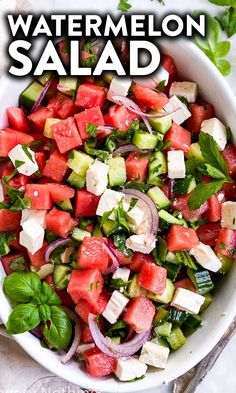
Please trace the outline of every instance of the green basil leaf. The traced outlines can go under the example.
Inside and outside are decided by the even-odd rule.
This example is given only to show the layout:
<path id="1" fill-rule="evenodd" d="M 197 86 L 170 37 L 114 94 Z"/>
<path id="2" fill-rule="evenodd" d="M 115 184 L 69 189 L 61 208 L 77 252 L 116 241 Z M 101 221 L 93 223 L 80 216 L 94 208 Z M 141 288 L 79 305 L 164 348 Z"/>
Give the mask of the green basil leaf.
<path id="1" fill-rule="evenodd" d="M 118 6 L 118 10 L 122 12 L 126 12 L 133 6 L 127 1 L 129 0 L 120 0 Z"/>
<path id="2" fill-rule="evenodd" d="M 50 320 L 51 316 L 51 311 L 50 306 L 47 305 L 47 304 L 43 304 L 38 306 L 39 314 L 41 321 L 46 322 Z"/>
<path id="3" fill-rule="evenodd" d="M 35 163 L 35 162 L 31 153 L 27 145 L 25 144 L 23 144 L 21 145 L 22 149 L 28 158 L 34 163 Z"/>
<path id="4" fill-rule="evenodd" d="M 227 165 L 220 152 L 215 141 L 212 136 L 207 133 L 201 132 L 199 138 L 199 142 L 202 154 L 206 164 L 209 164 L 225 174 L 226 177 L 230 176 L 229 175 L 229 171 Z"/>
<path id="5" fill-rule="evenodd" d="M 110 216 L 113 211 L 114 210 L 111 210 L 104 212 L 101 219 L 100 223 L 100 227 L 102 227 L 105 223 L 106 222 L 108 221 Z"/>
<path id="6" fill-rule="evenodd" d="M 51 318 L 48 327 L 47 323 L 44 328 L 43 333 L 45 337 L 54 348 L 58 349 L 66 349 L 69 345 L 71 340 L 72 332 L 72 324 L 65 311 L 61 307 L 55 306 L 51 306 Z"/>
<path id="7" fill-rule="evenodd" d="M 205 184 L 199 184 L 194 190 L 188 201 L 188 203 L 190 210 L 195 210 L 197 209 L 213 195 L 219 191 L 222 187 L 225 182 L 225 180 L 219 180 L 217 181 L 213 181 L 209 183 Z"/>
<path id="8" fill-rule="evenodd" d="M 228 179 L 224 176 L 226 175 L 221 171 L 216 168 L 210 164 L 205 164 L 206 171 L 206 175 L 207 174 L 213 178 L 218 179 Z"/>
<path id="9" fill-rule="evenodd" d="M 7 184 L 17 173 L 17 171 L 15 170 L 9 175 L 5 176 L 2 178 L 2 182 L 3 184 Z"/>
<path id="10" fill-rule="evenodd" d="M 36 273 L 32 272 L 15 272 L 8 276 L 4 280 L 3 287 L 6 294 L 11 300 L 16 302 L 27 303 L 32 301 L 36 294 L 41 292 L 41 282 L 39 277 Z"/>
<path id="11" fill-rule="evenodd" d="M 38 309 L 37 305 L 29 303 L 30 304 L 22 304 L 15 306 L 6 324 L 6 330 L 8 334 L 17 334 L 26 332 L 35 328 L 40 324 L 40 318 Z"/>
<path id="12" fill-rule="evenodd" d="M 230 5 L 234 7 L 236 7 L 236 0 L 209 0 L 209 2 L 215 4 L 219 6 L 230 6 Z"/>
<path id="13" fill-rule="evenodd" d="M 96 137 L 97 135 L 97 130 L 98 126 L 96 124 L 88 123 L 87 122 L 86 131 L 91 137 Z"/>
<path id="14" fill-rule="evenodd" d="M 31 206 L 31 202 L 29 198 L 22 198 L 18 197 L 18 198 L 9 209 L 12 211 L 18 211 L 26 209 L 29 209 Z"/>
<path id="15" fill-rule="evenodd" d="M 128 211 L 129 212 L 130 211 L 134 208 L 138 201 L 138 198 L 136 198 L 132 197 Z"/>
<path id="16" fill-rule="evenodd" d="M 128 326 L 127 325 L 123 320 L 119 320 L 108 329 L 107 336 L 110 337 L 122 337 L 122 338 L 126 336 L 128 330 Z"/>
<path id="17" fill-rule="evenodd" d="M 215 51 L 215 56 L 219 58 L 225 57 L 229 52 L 230 48 L 230 42 L 228 41 L 221 41 L 223 42 L 219 42 L 216 46 Z"/>
<path id="18" fill-rule="evenodd" d="M 61 300 L 60 298 L 53 290 L 50 286 L 50 285 L 45 282 L 42 283 L 42 288 L 41 293 L 44 297 L 45 295 L 45 303 L 50 306 L 55 305 L 59 305 L 61 304 Z"/>
<path id="19" fill-rule="evenodd" d="M 232 7 L 231 7 L 227 9 L 224 14 L 218 17 L 217 18 L 222 28 L 227 34 L 227 35 L 229 38 L 236 34 L 236 8 Z"/>
<path id="20" fill-rule="evenodd" d="M 224 76 L 226 76 L 230 74 L 231 70 L 231 65 L 228 60 L 222 59 L 217 60 L 219 59 L 216 60 L 216 65 L 219 70 L 222 74 Z"/>

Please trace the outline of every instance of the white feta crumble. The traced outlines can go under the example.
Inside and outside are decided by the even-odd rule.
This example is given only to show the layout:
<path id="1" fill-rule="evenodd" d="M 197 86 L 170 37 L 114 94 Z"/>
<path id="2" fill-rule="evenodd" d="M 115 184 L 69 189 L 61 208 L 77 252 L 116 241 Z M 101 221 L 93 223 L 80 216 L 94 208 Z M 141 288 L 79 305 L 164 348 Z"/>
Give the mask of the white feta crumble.
<path id="1" fill-rule="evenodd" d="M 38 225 L 43 227 L 44 229 L 46 225 L 45 223 L 45 219 L 47 211 L 45 210 L 24 209 L 22 211 L 22 215 L 20 224 L 22 225 L 27 221 L 31 221 L 32 223 L 32 228 L 34 225 Z"/>
<path id="2" fill-rule="evenodd" d="M 181 150 L 175 150 L 171 151 L 168 151 L 167 154 L 168 177 L 171 179 L 178 179 L 185 178 L 186 172 L 185 162 L 184 157 L 184 152 Z"/>
<path id="3" fill-rule="evenodd" d="M 215 118 L 210 118 L 212 119 L 205 120 L 202 122 L 201 127 L 201 132 L 207 133 L 211 135 L 215 141 L 220 151 L 223 151 L 227 143 L 227 129 L 226 127 L 219 119 Z"/>
<path id="4" fill-rule="evenodd" d="M 112 279 L 120 279 L 124 281 L 124 282 L 128 282 L 130 274 L 130 269 L 126 268 L 118 268 L 114 273 L 112 277 Z M 120 289 L 120 292 L 124 292 L 124 288 L 122 286 Z"/>
<path id="5" fill-rule="evenodd" d="M 37 224 L 36 225 L 34 221 L 31 220 L 27 220 L 29 221 L 25 221 L 22 225 L 23 230 L 20 233 L 19 240 L 20 244 L 26 248 L 32 255 L 36 253 L 38 250 L 42 248 L 44 239 L 44 230 L 42 226 Z"/>
<path id="6" fill-rule="evenodd" d="M 148 365 L 158 368 L 164 369 L 166 366 L 170 350 L 168 348 L 154 342 L 147 341 L 144 345 L 143 345 L 140 357 L 139 358 L 140 361 Z"/>
<path id="7" fill-rule="evenodd" d="M 197 83 L 188 81 L 185 81 L 181 82 L 173 82 L 170 88 L 170 92 L 169 93 L 170 97 L 174 96 L 183 97 L 190 103 L 194 103 L 196 101 L 197 95 Z"/>
<path id="8" fill-rule="evenodd" d="M 17 169 L 18 172 L 24 175 L 29 176 L 30 176 L 38 170 L 38 165 L 35 159 L 35 153 L 28 147 L 24 145 L 18 144 L 10 151 L 8 155 L 13 164 Z"/>
<path id="9" fill-rule="evenodd" d="M 105 319 L 106 319 L 112 324 L 116 323 L 119 317 L 130 300 L 118 291 L 116 290 L 115 290 L 112 295 L 107 304 L 105 309 L 102 314 Z"/>
<path id="10" fill-rule="evenodd" d="M 124 358 L 120 358 L 117 360 L 117 364 L 115 372 L 114 372 L 117 378 L 122 381 L 130 381 L 136 378 L 139 378 L 146 374 L 147 369 L 147 365 L 139 361 L 136 357 L 132 356 L 133 357 Z"/>
<path id="11" fill-rule="evenodd" d="M 191 113 L 187 108 L 185 104 L 181 102 L 178 97 L 174 96 L 172 96 L 169 100 L 169 102 L 164 106 L 164 110 L 171 113 L 172 120 L 177 124 L 180 125 L 190 117 L 191 117 Z"/>
<path id="12" fill-rule="evenodd" d="M 97 196 L 98 196 L 104 193 L 108 184 L 108 172 L 109 166 L 104 163 L 98 160 L 95 160 L 95 161 L 88 169 L 86 173 L 86 186 L 87 190 Z"/>
<path id="13" fill-rule="evenodd" d="M 227 202 L 222 203 L 221 210 L 222 217 L 221 218 L 221 225 L 222 227 L 231 229 L 236 230 L 236 202 L 229 201 L 225 201 Z"/>
<path id="14" fill-rule="evenodd" d="M 119 202 L 124 198 L 124 194 L 120 192 L 111 190 L 112 189 L 106 189 L 102 195 L 101 197 L 97 208 L 96 215 L 101 216 L 106 212 L 113 210 L 113 209 L 118 207 Z M 113 220 L 115 220 L 115 216 L 112 212 L 109 218 Z"/>
<path id="15" fill-rule="evenodd" d="M 217 272 L 222 266 L 222 263 L 209 245 L 206 245 L 200 242 L 199 244 L 190 250 L 190 255 L 193 255 L 199 264 L 203 267 L 213 272 Z"/>
<path id="16" fill-rule="evenodd" d="M 174 294 L 174 296 L 171 302 L 171 306 L 175 307 L 179 309 L 190 313 L 197 314 L 199 313 L 201 307 L 205 300 L 205 297 L 201 295 L 195 293 L 189 290 L 187 290 L 183 288 L 177 288 Z"/>
<path id="17" fill-rule="evenodd" d="M 119 103 L 119 101 L 113 99 L 113 96 L 121 96 L 125 97 L 127 96 L 132 83 L 132 82 L 131 78 L 127 77 L 124 77 L 114 76 L 110 84 L 109 91 L 108 89 L 107 99 L 113 102 Z"/>
<path id="18" fill-rule="evenodd" d="M 156 244 L 156 238 L 154 235 L 148 234 L 147 233 L 145 234 L 133 235 L 129 237 L 126 241 L 126 247 L 132 250 L 137 252 L 141 252 L 145 254 L 149 254 L 155 248 Z"/>

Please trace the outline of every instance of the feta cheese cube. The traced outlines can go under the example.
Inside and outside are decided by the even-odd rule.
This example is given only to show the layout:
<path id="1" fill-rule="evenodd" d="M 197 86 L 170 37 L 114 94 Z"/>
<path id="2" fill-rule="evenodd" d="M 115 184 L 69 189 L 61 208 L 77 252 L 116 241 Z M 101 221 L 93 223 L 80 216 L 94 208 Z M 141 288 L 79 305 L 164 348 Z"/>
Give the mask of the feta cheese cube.
<path id="1" fill-rule="evenodd" d="M 120 201 L 124 198 L 124 194 L 120 192 L 115 191 L 108 189 L 106 189 L 100 199 L 97 209 L 96 214 L 99 216 L 103 216 L 104 213 L 114 209 L 115 208 L 117 208 Z M 112 213 L 109 218 L 113 220 L 115 220 L 115 218 L 114 213 Z"/>
<path id="2" fill-rule="evenodd" d="M 132 356 L 133 357 L 124 358 L 120 358 L 117 360 L 117 364 L 115 372 L 114 372 L 117 378 L 122 381 L 128 381 L 132 380 L 136 378 L 140 378 L 142 376 L 146 374 L 147 369 L 147 365 L 142 362 L 139 361 L 136 357 Z"/>
<path id="3" fill-rule="evenodd" d="M 167 86 L 169 79 L 169 74 L 167 70 L 162 66 L 160 65 L 157 70 L 157 71 L 152 74 L 152 78 L 155 82 L 156 86 L 158 86 L 161 82 L 165 81 L 165 84 L 163 85 Z"/>
<path id="4" fill-rule="evenodd" d="M 156 244 L 156 237 L 153 235 L 149 234 L 145 233 L 147 234 L 142 234 L 134 235 L 130 236 L 126 241 L 126 247 L 132 250 L 137 252 L 141 252 L 145 254 L 149 254 L 155 248 Z"/>
<path id="5" fill-rule="evenodd" d="M 119 317 L 130 300 L 118 291 L 116 290 L 115 290 L 112 295 L 107 304 L 105 309 L 102 314 L 105 319 L 106 319 L 112 324 L 116 323 Z"/>
<path id="6" fill-rule="evenodd" d="M 171 113 L 172 120 L 177 124 L 180 125 L 190 117 L 191 117 L 191 113 L 187 108 L 185 104 L 181 102 L 178 97 L 174 96 L 172 96 L 169 101 L 164 107 L 164 110 Z"/>
<path id="7" fill-rule="evenodd" d="M 149 341 L 144 344 L 140 355 L 139 360 L 144 363 L 151 366 L 164 369 L 166 365 L 170 350 L 166 347 L 164 347 L 159 344 L 152 342 Z"/>
<path id="8" fill-rule="evenodd" d="M 205 297 L 201 295 L 195 293 L 189 290 L 187 290 L 183 288 L 177 288 L 174 294 L 174 296 L 171 302 L 171 306 L 175 307 L 182 310 L 190 313 L 197 314 L 199 313 L 201 307 L 205 300 Z"/>
<path id="9" fill-rule="evenodd" d="M 107 165 L 102 162 L 98 160 L 96 160 L 88 169 L 86 173 L 86 186 L 87 190 L 97 196 L 98 196 L 104 193 L 108 184 L 108 165 Z"/>
<path id="10" fill-rule="evenodd" d="M 124 281 L 125 282 L 127 282 L 129 279 L 130 273 L 130 269 L 126 268 L 118 268 L 114 273 L 112 277 L 114 279 L 120 279 Z M 119 291 L 122 292 L 124 292 L 124 288 L 122 286 Z"/>
<path id="11" fill-rule="evenodd" d="M 200 242 L 199 244 L 190 250 L 190 254 L 194 256 L 199 264 L 203 267 L 213 272 L 217 272 L 222 266 L 222 263 L 209 245 L 206 245 Z"/>
<path id="12" fill-rule="evenodd" d="M 23 147 L 23 145 L 19 144 L 18 144 L 10 151 L 8 155 L 13 164 L 17 169 L 18 172 L 24 175 L 29 176 L 30 176 L 38 170 L 38 165 L 35 159 L 35 153 L 28 147 Z M 27 154 L 26 152 L 27 149 Z"/>
<path id="13" fill-rule="evenodd" d="M 130 223 L 134 225 L 140 225 L 143 221 L 145 217 L 145 213 L 144 209 L 142 209 L 138 202 L 137 202 L 135 206 L 129 210 L 130 209 L 130 205 L 131 199 L 130 201 L 124 200 L 123 205 L 124 211 L 126 212 L 126 216 L 129 222 Z"/>
<path id="14" fill-rule="evenodd" d="M 236 230 L 236 202 L 229 201 L 225 201 L 227 202 L 222 203 L 221 212 L 222 213 L 221 224 L 222 227 L 229 228 L 235 230 Z"/>
<path id="15" fill-rule="evenodd" d="M 122 77 L 114 76 L 114 77 L 111 82 L 108 92 L 107 97 L 107 99 L 114 102 L 119 103 L 119 101 L 115 99 L 113 99 L 113 96 L 123 96 L 123 97 L 127 96 L 132 83 L 132 82 L 131 78 L 127 77 Z"/>
<path id="16" fill-rule="evenodd" d="M 226 127 L 219 119 L 215 118 L 210 118 L 212 119 L 205 120 L 202 122 L 201 127 L 201 132 L 207 133 L 211 135 L 215 141 L 220 151 L 223 151 L 227 143 L 227 131 Z"/>
<path id="17" fill-rule="evenodd" d="M 2 203 L 4 200 L 4 192 L 3 187 L 1 181 L 0 184 L 0 202 Z"/>
<path id="18" fill-rule="evenodd" d="M 174 96 L 183 97 L 190 103 L 192 103 L 196 101 L 197 95 L 197 84 L 194 82 L 185 81 L 181 82 L 173 82 L 170 88 L 170 92 L 169 93 L 170 97 Z"/>
<path id="19" fill-rule="evenodd" d="M 23 209 L 25 210 L 22 210 L 22 216 L 20 224 L 22 225 L 23 224 L 27 221 L 31 221 L 32 222 L 32 226 L 37 225 L 42 226 L 44 229 L 46 225 L 45 223 L 45 219 L 47 211 L 45 210 Z"/>
<path id="20" fill-rule="evenodd" d="M 168 151 L 167 156 L 168 178 L 173 179 L 178 179 L 185 178 L 186 172 L 185 162 L 184 157 L 184 152 L 181 150 L 175 150 L 171 151 Z"/>
<path id="21" fill-rule="evenodd" d="M 36 253 L 41 247 L 42 249 L 44 238 L 44 230 L 42 226 L 33 224 L 33 223 L 30 219 L 29 221 L 25 221 L 22 225 L 23 230 L 20 233 L 19 241 L 21 245 L 25 247 L 32 255 Z"/>

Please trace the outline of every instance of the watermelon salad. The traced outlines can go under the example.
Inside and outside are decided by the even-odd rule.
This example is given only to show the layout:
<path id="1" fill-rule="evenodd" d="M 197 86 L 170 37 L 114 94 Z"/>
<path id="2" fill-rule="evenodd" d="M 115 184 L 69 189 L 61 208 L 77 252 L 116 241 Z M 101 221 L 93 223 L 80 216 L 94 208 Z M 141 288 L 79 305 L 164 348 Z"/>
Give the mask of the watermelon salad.
<path id="1" fill-rule="evenodd" d="M 0 131 L 0 248 L 1 262 L 6 274 L 3 286 L 6 295 L 14 305 L 6 326 L 9 335 L 31 331 L 46 349 L 66 351 L 61 360 L 66 365 L 72 358 L 94 378 L 112 374 L 122 381 L 135 381 L 144 377 L 149 366 L 164 370 L 170 353 L 183 346 L 190 335 L 202 326 L 202 312 L 212 303 L 214 291 L 218 281 L 229 272 L 236 252 L 236 151 L 229 128 L 216 117 L 213 106 L 199 96 L 197 83 L 180 79 L 173 58 L 162 54 L 162 65 L 152 77 L 131 79 L 106 74 L 101 78 L 59 78 L 49 72 L 34 81 L 20 94 L 18 107 L 7 108 L 8 125 Z M 86 59 L 90 59 L 91 55 L 88 51 Z"/>

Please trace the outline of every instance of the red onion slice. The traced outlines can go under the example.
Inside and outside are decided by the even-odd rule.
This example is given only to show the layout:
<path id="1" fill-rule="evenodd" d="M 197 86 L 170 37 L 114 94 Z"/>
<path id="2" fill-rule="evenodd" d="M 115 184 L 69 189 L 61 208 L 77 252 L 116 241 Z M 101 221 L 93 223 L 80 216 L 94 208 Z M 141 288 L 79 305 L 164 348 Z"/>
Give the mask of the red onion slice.
<path id="1" fill-rule="evenodd" d="M 45 85 L 40 95 L 34 104 L 31 110 L 31 113 L 35 112 L 38 108 L 43 100 L 51 84 L 52 80 L 51 78 Z"/>
<path id="2" fill-rule="evenodd" d="M 45 255 L 45 260 L 48 264 L 50 261 L 50 256 L 55 249 L 60 246 L 62 246 L 66 244 L 72 240 L 71 238 L 61 239 L 63 238 L 53 241 L 55 242 L 50 243 L 46 250 Z"/>
<path id="3" fill-rule="evenodd" d="M 148 339 L 151 331 L 149 331 L 142 333 L 136 334 L 134 338 L 129 341 L 122 344 L 116 344 L 108 337 L 104 337 L 100 331 L 98 326 L 96 322 L 96 315 L 90 313 L 88 317 L 89 329 L 97 347 L 104 353 L 114 358 L 128 357 L 136 353 Z"/>
<path id="4" fill-rule="evenodd" d="M 159 218 L 157 209 L 155 204 L 150 197 L 140 191 L 139 191 L 135 189 L 125 189 L 121 191 L 126 195 L 129 195 L 137 198 L 144 202 L 148 209 L 149 209 L 151 217 L 151 224 L 150 233 L 156 236 L 158 230 L 159 222 Z"/>
<path id="5" fill-rule="evenodd" d="M 151 152 L 148 150 L 142 150 L 138 148 L 138 147 L 133 144 L 125 144 L 127 145 L 123 145 L 113 151 L 113 156 L 116 156 L 124 154 L 128 152 L 136 152 L 145 154 Z"/>
<path id="6" fill-rule="evenodd" d="M 75 354 L 80 343 L 81 339 L 81 327 L 79 318 L 77 314 L 68 308 L 67 307 L 63 307 L 66 313 L 71 320 L 75 322 L 74 331 L 74 337 L 73 341 L 69 350 L 66 354 L 61 360 L 62 364 L 65 364 L 69 362 Z"/>
<path id="7" fill-rule="evenodd" d="M 113 251 L 106 242 L 105 244 L 104 242 L 103 247 L 107 253 L 110 257 L 112 261 L 112 264 L 108 267 L 107 272 L 107 274 L 115 272 L 119 266 L 119 261 L 117 257 Z"/>

